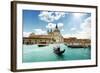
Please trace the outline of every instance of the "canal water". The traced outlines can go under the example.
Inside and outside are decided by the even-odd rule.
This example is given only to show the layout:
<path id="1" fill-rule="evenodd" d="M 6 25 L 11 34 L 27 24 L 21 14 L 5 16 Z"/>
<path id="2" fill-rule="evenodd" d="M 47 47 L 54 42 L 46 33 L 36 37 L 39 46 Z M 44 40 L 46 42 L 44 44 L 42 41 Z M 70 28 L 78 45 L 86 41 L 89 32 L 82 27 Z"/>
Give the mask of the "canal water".
<path id="1" fill-rule="evenodd" d="M 55 54 L 53 49 L 54 45 L 55 44 L 49 44 L 48 46 L 40 47 L 39 47 L 36 45 L 23 45 L 23 49 L 22 58 L 23 63 L 36 62 L 40 62 L 55 61 L 62 61 L 77 60 L 84 60 L 91 59 L 91 48 L 70 48 L 63 44 L 60 44 L 61 50 L 64 50 L 65 48 L 65 53 L 64 51 L 63 55 L 59 55 Z"/>

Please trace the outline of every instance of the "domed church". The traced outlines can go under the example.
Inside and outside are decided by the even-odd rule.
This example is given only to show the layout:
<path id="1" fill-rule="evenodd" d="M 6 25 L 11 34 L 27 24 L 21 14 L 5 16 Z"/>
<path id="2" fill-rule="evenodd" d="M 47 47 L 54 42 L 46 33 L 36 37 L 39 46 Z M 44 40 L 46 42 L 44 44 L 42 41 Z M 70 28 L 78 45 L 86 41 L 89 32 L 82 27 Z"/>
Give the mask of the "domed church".
<path id="1" fill-rule="evenodd" d="M 36 35 L 33 33 L 30 34 L 29 37 L 23 37 L 23 44 L 48 44 L 59 43 L 63 43 L 63 37 L 60 32 L 60 29 L 59 31 L 57 24 L 54 30 L 50 29 L 52 30 L 50 32 L 49 30 L 47 35 Z"/>
<path id="2" fill-rule="evenodd" d="M 48 35 L 51 35 L 53 40 L 57 43 L 62 43 L 63 41 L 63 37 L 60 32 L 60 29 L 59 31 L 57 24 L 54 30 L 55 31 L 48 32 Z"/>

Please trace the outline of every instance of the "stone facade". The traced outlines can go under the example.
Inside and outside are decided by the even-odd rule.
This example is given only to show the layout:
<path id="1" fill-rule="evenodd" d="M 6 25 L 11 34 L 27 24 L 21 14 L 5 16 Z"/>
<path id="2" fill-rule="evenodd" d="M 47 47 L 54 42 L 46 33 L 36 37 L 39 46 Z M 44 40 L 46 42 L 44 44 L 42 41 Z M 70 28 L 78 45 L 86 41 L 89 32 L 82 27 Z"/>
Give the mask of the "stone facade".
<path id="1" fill-rule="evenodd" d="M 48 32 L 48 35 L 36 35 L 33 33 L 30 34 L 29 37 L 23 37 L 23 44 L 48 44 L 59 43 L 63 43 L 63 38 L 60 32 L 60 31 L 56 25 L 55 30 Z"/>
<path id="2" fill-rule="evenodd" d="M 64 38 L 64 43 L 68 45 L 79 45 L 86 46 L 90 46 L 91 44 L 91 40 L 89 39 L 78 39 L 74 37 L 69 37 L 71 38 Z"/>
<path id="3" fill-rule="evenodd" d="M 47 35 L 36 35 L 33 33 L 30 34 L 29 37 L 23 37 L 23 44 L 50 44 L 59 43 L 63 43 L 67 45 L 83 45 L 84 46 L 89 45 L 90 47 L 91 43 L 91 40 L 89 39 L 78 39 L 74 37 L 64 38 L 63 37 L 60 32 L 60 31 L 57 26 L 56 26 L 54 30 L 52 32 L 52 29 L 49 33 L 49 30 Z"/>

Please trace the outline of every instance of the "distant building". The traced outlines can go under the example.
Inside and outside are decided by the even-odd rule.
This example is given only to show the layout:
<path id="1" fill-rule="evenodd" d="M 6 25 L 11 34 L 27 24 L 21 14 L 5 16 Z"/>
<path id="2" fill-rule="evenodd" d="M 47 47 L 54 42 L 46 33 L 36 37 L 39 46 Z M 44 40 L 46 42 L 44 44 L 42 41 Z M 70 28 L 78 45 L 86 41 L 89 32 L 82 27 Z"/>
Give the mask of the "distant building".
<path id="1" fill-rule="evenodd" d="M 68 45 L 79 45 L 86 46 L 90 46 L 91 44 L 91 40 L 89 39 L 78 39 L 74 37 L 69 37 L 71 38 L 64 38 L 64 43 Z"/>
<path id="2" fill-rule="evenodd" d="M 91 40 L 89 39 L 78 39 L 74 37 L 64 38 L 63 37 L 60 32 L 60 29 L 59 31 L 57 24 L 54 30 L 52 30 L 48 31 L 48 34 L 46 35 L 36 35 L 33 33 L 30 34 L 29 37 L 23 37 L 23 44 L 48 44 L 59 43 L 63 43 L 69 45 L 79 45 L 88 46 L 86 45 L 90 46 L 91 44 Z"/>
<path id="3" fill-rule="evenodd" d="M 52 30 L 50 31 L 48 31 L 48 35 L 36 35 L 33 33 L 30 34 L 29 37 L 23 37 L 23 44 L 48 44 L 59 43 L 63 43 L 64 40 L 62 34 L 61 36 L 60 29 L 59 31 L 57 24 L 55 28 L 52 32 Z"/>

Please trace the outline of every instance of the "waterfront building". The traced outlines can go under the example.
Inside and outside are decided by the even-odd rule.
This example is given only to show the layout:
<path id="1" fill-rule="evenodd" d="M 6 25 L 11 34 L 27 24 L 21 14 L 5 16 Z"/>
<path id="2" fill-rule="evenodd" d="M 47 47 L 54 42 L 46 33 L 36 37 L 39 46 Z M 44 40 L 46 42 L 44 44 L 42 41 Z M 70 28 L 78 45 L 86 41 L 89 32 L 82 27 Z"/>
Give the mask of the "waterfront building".
<path id="1" fill-rule="evenodd" d="M 63 37 L 60 32 L 60 29 L 59 31 L 57 24 L 54 30 L 48 31 L 48 34 L 46 35 L 36 35 L 33 33 L 30 34 L 29 37 L 23 37 L 23 44 L 48 44 L 59 43 L 63 43 Z"/>
<path id="2" fill-rule="evenodd" d="M 59 43 L 63 43 L 67 45 L 76 45 L 89 46 L 91 45 L 91 40 L 89 39 L 78 39 L 75 37 L 71 37 L 65 38 L 61 35 L 60 30 L 59 31 L 57 24 L 54 30 L 52 30 L 48 31 L 48 34 L 46 35 L 37 35 L 33 33 L 30 34 L 29 37 L 23 37 L 23 44 L 50 44 Z"/>

